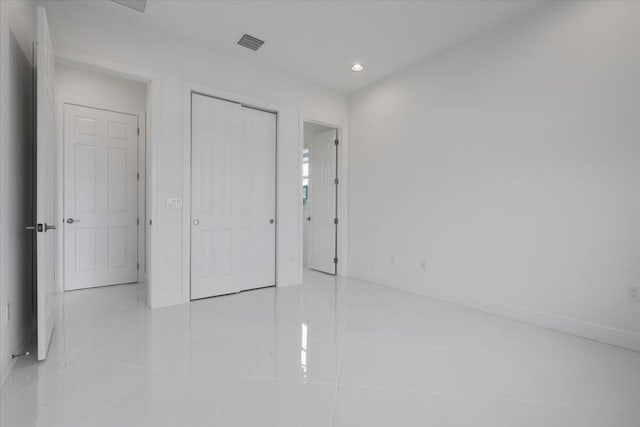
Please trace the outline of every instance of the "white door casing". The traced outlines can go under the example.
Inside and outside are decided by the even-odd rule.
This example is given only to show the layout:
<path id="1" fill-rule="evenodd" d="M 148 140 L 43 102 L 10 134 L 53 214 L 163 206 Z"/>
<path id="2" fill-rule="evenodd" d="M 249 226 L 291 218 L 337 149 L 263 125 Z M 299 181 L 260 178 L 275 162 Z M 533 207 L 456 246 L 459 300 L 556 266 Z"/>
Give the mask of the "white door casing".
<path id="1" fill-rule="evenodd" d="M 336 265 L 334 261 L 336 257 L 336 235 L 337 225 L 335 221 L 337 217 L 336 204 L 337 153 L 336 138 L 336 129 L 330 129 L 314 135 L 311 140 L 305 143 L 309 150 L 309 209 L 310 213 L 305 219 L 309 222 L 308 226 L 309 232 L 307 236 L 309 252 L 307 260 L 308 268 L 336 275 Z"/>
<path id="2" fill-rule="evenodd" d="M 275 205 L 276 151 L 276 114 L 245 107 L 236 103 L 194 93 L 192 97 L 192 127 L 191 210 L 192 214 L 191 237 L 191 300 L 237 292 L 244 290 L 275 285 Z"/>
<path id="3" fill-rule="evenodd" d="M 71 104 L 64 104 L 64 264 L 65 290 L 70 290 L 136 282 L 138 273 L 138 116 Z"/>
<path id="4" fill-rule="evenodd" d="M 45 360 L 54 327 L 55 287 L 55 243 L 54 238 L 55 226 L 55 164 L 54 94 L 53 87 L 55 63 L 53 50 L 45 10 L 38 6 L 37 27 L 36 62 L 36 112 L 37 116 L 36 131 L 36 227 L 36 295 L 37 317 L 37 360 Z"/>

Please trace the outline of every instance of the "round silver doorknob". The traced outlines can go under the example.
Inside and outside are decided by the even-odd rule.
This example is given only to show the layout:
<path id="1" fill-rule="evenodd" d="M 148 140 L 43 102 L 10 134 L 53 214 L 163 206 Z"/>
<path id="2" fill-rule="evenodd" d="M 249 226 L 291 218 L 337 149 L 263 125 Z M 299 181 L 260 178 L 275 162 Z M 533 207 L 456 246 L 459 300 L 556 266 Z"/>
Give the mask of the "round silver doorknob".
<path id="1" fill-rule="evenodd" d="M 75 221 L 77 221 L 72 218 L 67 218 L 66 221 L 69 224 L 71 224 L 75 222 Z"/>
<path id="2" fill-rule="evenodd" d="M 199 225 L 199 221 L 198 219 L 194 219 L 193 221 L 193 225 Z"/>
<path id="3" fill-rule="evenodd" d="M 274 222 L 274 219 L 270 219 L 269 222 L 271 224 L 275 223 Z"/>

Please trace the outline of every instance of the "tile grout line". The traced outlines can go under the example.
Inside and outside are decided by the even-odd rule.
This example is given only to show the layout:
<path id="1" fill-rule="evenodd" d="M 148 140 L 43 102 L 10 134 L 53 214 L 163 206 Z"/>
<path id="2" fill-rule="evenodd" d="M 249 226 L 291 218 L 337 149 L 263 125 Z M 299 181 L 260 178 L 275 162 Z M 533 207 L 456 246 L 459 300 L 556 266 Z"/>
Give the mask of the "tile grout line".
<path id="1" fill-rule="evenodd" d="M 362 300 L 358 299 L 359 293 L 354 296 L 348 295 L 340 295 L 344 298 L 340 301 L 347 303 L 344 309 L 337 309 L 343 305 L 337 303 L 337 295 L 335 303 L 322 301 L 322 313 L 330 313 L 333 305 L 333 314 L 323 314 L 322 316 L 335 319 L 335 331 L 344 331 L 340 333 L 336 333 L 334 341 L 328 338 L 318 340 L 330 342 L 335 341 L 336 345 L 334 351 L 336 356 L 335 375 L 335 381 L 303 381 L 299 379 L 285 378 L 279 378 L 283 375 L 278 368 L 273 376 L 265 376 L 255 375 L 256 372 L 269 372 L 260 370 L 251 372 L 255 367 L 260 365 L 261 356 L 269 353 L 270 346 L 274 341 L 282 344 L 290 338 L 299 338 L 298 334 L 284 334 L 263 332 L 246 335 L 253 337 L 264 338 L 265 340 L 255 342 L 246 352 L 242 349 L 229 351 L 230 355 L 237 354 L 248 356 L 245 367 L 240 366 L 237 371 L 240 375 L 224 375 L 233 378 L 226 387 L 219 387 L 222 392 L 218 405 L 207 407 L 202 416 L 201 421 L 210 427 L 224 420 L 230 409 L 235 413 L 237 409 L 235 402 L 237 398 L 243 397 L 239 390 L 243 392 L 254 388 L 253 385 L 259 384 L 255 379 L 278 383 L 290 382 L 300 384 L 322 384 L 324 401 L 327 406 L 323 409 L 324 416 L 328 416 L 329 426 L 341 424 L 345 420 L 340 415 L 346 410 L 353 410 L 348 406 L 341 406 L 341 411 L 337 416 L 337 398 L 340 391 L 343 404 L 344 402 L 344 390 L 351 388 L 350 394 L 358 395 L 365 394 L 366 389 L 380 391 L 371 393 L 390 396 L 402 396 L 401 392 L 406 392 L 405 396 L 416 393 L 428 395 L 435 400 L 450 400 L 464 402 L 468 399 L 483 405 L 495 405 L 499 407 L 510 407 L 517 403 L 525 404 L 529 407 L 534 408 L 539 405 L 541 410 L 549 411 L 553 410 L 557 412 L 559 408 L 568 408 L 569 411 L 582 410 L 593 408 L 595 413 L 605 414 L 622 413 L 640 414 L 640 408 L 635 408 L 633 396 L 623 396 L 633 398 L 631 402 L 613 400 L 599 393 L 598 403 L 594 406 L 588 402 L 593 399 L 589 396 L 574 396 L 563 393 L 557 388 L 553 394 L 540 393 L 538 389 L 530 389 L 524 392 L 518 392 L 523 390 L 519 383 L 511 381 L 508 388 L 478 390 L 477 387 L 454 385 L 448 388 L 444 379 L 449 377 L 436 376 L 430 380 L 423 389 L 412 388 L 412 382 L 400 383 L 399 387 L 391 382 L 382 380 L 378 381 L 368 376 L 357 379 L 351 383 L 343 381 L 349 378 L 341 378 L 340 374 L 350 376 L 350 357 L 344 360 L 345 350 L 348 356 L 353 353 L 353 345 L 373 346 L 382 346 L 403 349 L 421 348 L 454 350 L 463 354 L 467 353 L 493 355 L 498 354 L 516 358 L 525 357 L 530 360 L 537 359 L 553 359 L 552 362 L 562 363 L 575 360 L 588 361 L 586 367 L 597 367 L 603 373 L 611 373 L 606 368 L 611 366 L 618 371 L 616 362 L 626 360 L 625 358 L 603 356 L 599 353 L 595 356 L 590 356 L 593 352 L 590 347 L 586 347 L 585 356 L 581 355 L 574 357 L 569 354 L 547 353 L 548 352 L 531 354 L 517 351 L 501 350 L 493 348 L 462 348 L 445 344 L 394 344 L 394 335 L 403 332 L 398 329 L 403 323 L 393 324 L 392 334 L 387 333 L 380 335 L 388 340 L 383 342 L 369 341 L 361 341 L 356 338 L 348 339 L 349 336 L 359 337 L 358 331 L 362 332 L 362 325 L 359 325 L 359 317 L 366 318 L 378 315 L 374 312 L 365 316 L 359 314 L 359 304 Z M 101 361 L 95 356 L 88 360 L 63 360 L 52 358 L 51 360 L 66 364 L 48 376 L 40 377 L 36 382 L 10 394 L 1 400 L 11 398 L 35 387 L 39 389 L 43 383 L 48 383 L 44 388 L 49 388 L 49 381 L 57 379 L 67 369 L 75 365 L 106 366 L 141 369 L 135 373 L 140 374 L 140 378 L 120 387 L 114 388 L 114 393 L 99 401 L 96 410 L 84 415 L 82 419 L 86 423 L 104 420 L 105 410 L 111 417 L 114 406 L 120 406 L 120 402 L 131 396 L 137 397 L 137 391 L 144 382 L 155 376 L 158 371 L 175 375 L 190 375 L 191 373 L 179 372 L 165 367 L 167 361 L 183 355 L 185 351 L 190 350 L 191 344 L 182 349 L 170 351 L 170 356 L 160 357 L 165 353 L 165 349 L 160 348 L 160 356 L 153 357 L 157 352 L 147 354 L 144 360 L 161 359 L 157 365 L 113 362 L 109 359 Z M 239 318 L 235 323 L 240 323 L 244 326 L 242 330 L 262 330 L 259 325 L 252 322 L 261 318 L 246 317 Z M 399 301 L 392 308 L 390 313 L 383 309 L 379 315 L 387 314 L 395 317 L 404 307 L 403 302 Z M 299 326 L 299 321 L 305 321 L 304 316 L 300 319 L 294 318 L 288 318 L 279 321 L 288 328 L 290 326 Z M 633 391 L 635 379 L 640 377 L 633 376 L 630 383 L 632 387 L 627 386 L 624 390 L 625 395 Z M 375 372 L 381 369 L 392 370 L 394 366 L 385 364 L 375 367 Z M 305 386 L 290 386 L 282 384 L 287 389 L 292 388 L 305 392 Z M 196 342 L 207 338 L 205 332 L 197 335 Z M 144 332 L 145 328 L 149 327 L 147 323 L 142 323 L 140 331 Z M 377 382 L 384 385 L 371 385 L 361 384 L 368 382 Z M 330 325 L 321 325 L 324 331 L 331 330 Z M 541 384 L 548 390 L 547 382 L 543 377 Z M 535 399 L 554 396 L 551 401 Z M 552 346 L 555 341 L 551 342 L 544 341 L 547 347 Z M 477 369 L 481 369 L 487 363 L 480 363 Z M 301 313 L 307 312 L 313 308 L 302 309 Z M 607 375 L 608 379 L 619 378 L 612 375 Z M 207 420 L 210 409 L 214 414 Z M 508 397 L 504 395 L 519 395 L 522 397 Z M 224 336 L 231 335 L 235 337 L 235 333 L 230 332 Z M 629 368 L 637 365 L 633 361 L 634 365 L 626 364 Z M 350 335 L 343 332 L 350 328 Z M 256 352 L 250 357 L 251 348 Z M 368 352 L 375 352 L 375 348 L 370 348 Z M 601 406 L 611 404 L 618 407 Z M 549 366 L 543 366 L 545 373 Z M 118 338 L 115 342 L 121 342 L 122 338 Z M 330 386 L 334 386 L 332 395 Z M 247 320 L 247 325 L 244 324 L 243 320 Z M 112 357 L 116 360 L 123 358 Z M 191 331 L 191 324 L 187 326 Z M 411 336 L 404 334 L 404 338 Z M 625 364 L 620 362 L 620 366 L 624 366 Z M 312 385 L 306 389 L 316 387 Z M 514 389 L 512 385 L 519 385 Z M 215 366 L 208 363 L 206 366 Z M 277 325 L 278 320 L 273 319 Z M 582 346 L 576 348 L 583 350 Z M 420 401 L 419 395 L 415 397 Z M 313 404 L 318 408 L 317 402 Z M 449 332 L 452 336 L 456 333 Z M 140 360 L 137 356 L 134 360 Z M 195 371 L 194 376 L 199 375 Z M 313 310 L 318 309 L 315 305 Z M 339 316 L 343 318 L 338 321 Z M 311 325 L 309 331 L 313 330 Z M 427 389 L 433 386 L 432 390 Z M 336 315 L 340 311 L 340 316 Z M 65 348 L 62 353 L 66 353 Z M 45 399 L 45 404 L 49 403 Z M 285 303 L 284 308 L 288 307 Z M 181 340 L 182 345 L 185 341 Z"/>
<path id="2" fill-rule="evenodd" d="M 60 360 L 52 359 L 57 362 L 64 363 L 64 365 L 50 374 L 40 378 L 32 384 L 30 384 L 5 396 L 0 397 L 0 401 L 4 401 L 22 393 L 51 379 L 57 376 L 63 372 L 63 370 L 69 368 L 77 362 L 64 360 Z M 2 388 L 6 386 L 9 378 L 8 377 Z"/>
<path id="3" fill-rule="evenodd" d="M 393 392 L 396 391 L 419 394 L 425 394 L 435 396 L 452 397 L 467 398 L 481 400 L 499 401 L 538 405 L 542 405 L 569 408 L 594 408 L 609 412 L 627 412 L 640 414 L 640 409 L 635 409 L 625 410 L 620 408 L 597 406 L 587 403 L 579 403 L 563 401 L 545 401 L 506 397 L 493 396 L 476 394 L 468 394 L 456 392 L 447 392 L 424 390 L 399 387 L 394 387 L 371 385 L 363 385 L 343 383 L 339 383 L 338 385 L 351 388 L 368 389 Z"/>
<path id="4" fill-rule="evenodd" d="M 344 336 L 339 335 L 338 340 L 338 359 L 336 369 L 336 374 L 334 391 L 333 402 L 331 412 L 329 427 L 333 427 L 335 422 L 335 417 L 337 402 L 338 388 L 340 371 L 342 360 L 343 353 L 344 349 Z M 345 316 L 342 334 L 344 334 L 346 330 L 349 318 L 349 309 L 347 305 L 345 312 L 344 316 Z"/>
<path id="5" fill-rule="evenodd" d="M 235 384 L 229 391 L 225 399 L 218 405 L 213 414 L 202 427 L 209 427 L 219 414 L 222 409 L 226 406 L 234 392 L 239 388 L 243 378 L 248 378 L 247 373 L 249 370 L 258 359 L 259 357 L 266 348 L 268 344 L 262 344 L 252 359 L 248 363 L 242 373 L 238 376 Z"/>
<path id="6" fill-rule="evenodd" d="M 115 397 L 109 401 L 94 414 L 88 418 L 87 422 L 91 422 L 100 415 L 128 396 L 135 391 L 138 387 L 140 385 L 150 377 L 151 373 L 151 369 L 145 368 L 146 374 L 142 376 L 139 380 L 135 382 L 123 393 L 119 397 Z"/>
<path id="7" fill-rule="evenodd" d="M 415 349 L 431 349 L 450 350 L 462 352 L 477 352 L 487 354 L 493 354 L 522 357 L 531 355 L 530 353 L 524 352 L 509 351 L 505 350 L 490 348 L 476 348 L 439 344 L 420 344 L 384 342 L 377 340 L 355 339 L 343 338 L 341 341 L 352 344 L 378 346 L 395 347 L 403 347 Z M 533 356 L 537 358 L 553 358 L 594 362 L 617 362 L 620 360 L 615 357 L 571 355 L 569 354 L 550 352 L 534 352 Z"/>

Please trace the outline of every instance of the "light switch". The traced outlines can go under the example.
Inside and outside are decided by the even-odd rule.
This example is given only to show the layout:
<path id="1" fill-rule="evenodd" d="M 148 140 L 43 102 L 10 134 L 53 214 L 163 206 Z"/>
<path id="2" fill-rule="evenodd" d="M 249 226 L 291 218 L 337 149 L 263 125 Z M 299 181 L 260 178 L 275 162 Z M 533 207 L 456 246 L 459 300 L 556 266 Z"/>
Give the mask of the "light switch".
<path id="1" fill-rule="evenodd" d="M 180 198 L 167 198 L 166 201 L 166 207 L 172 209 L 181 209 L 182 207 L 182 199 Z"/>

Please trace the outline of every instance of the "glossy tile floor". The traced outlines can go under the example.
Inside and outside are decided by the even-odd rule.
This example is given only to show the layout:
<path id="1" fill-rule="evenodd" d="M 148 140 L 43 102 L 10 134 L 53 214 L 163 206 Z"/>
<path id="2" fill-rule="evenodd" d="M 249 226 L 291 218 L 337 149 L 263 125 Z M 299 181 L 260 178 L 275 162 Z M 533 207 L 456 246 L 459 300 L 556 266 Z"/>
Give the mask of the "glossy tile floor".
<path id="1" fill-rule="evenodd" d="M 42 363 L 20 360 L 1 391 L 1 426 L 35 426 L 167 426 L 176 427 L 199 426 L 297 426 L 385 426 L 545 426 L 640 426 L 640 354 L 352 279 L 338 279 L 318 273 L 305 272 L 305 285 L 279 289 L 265 289 L 151 311 L 145 308 L 144 286 L 130 285 L 65 293 L 64 309 L 56 329 L 48 360 Z"/>

